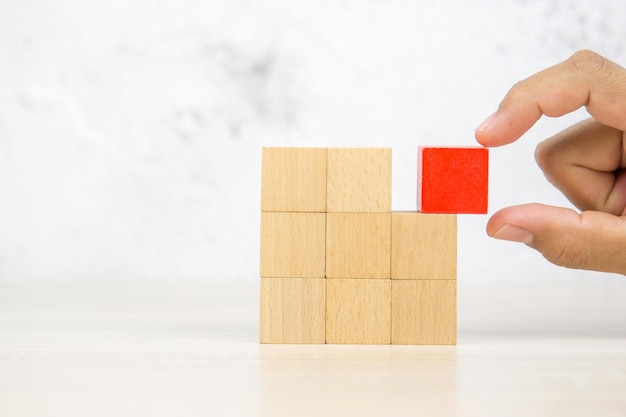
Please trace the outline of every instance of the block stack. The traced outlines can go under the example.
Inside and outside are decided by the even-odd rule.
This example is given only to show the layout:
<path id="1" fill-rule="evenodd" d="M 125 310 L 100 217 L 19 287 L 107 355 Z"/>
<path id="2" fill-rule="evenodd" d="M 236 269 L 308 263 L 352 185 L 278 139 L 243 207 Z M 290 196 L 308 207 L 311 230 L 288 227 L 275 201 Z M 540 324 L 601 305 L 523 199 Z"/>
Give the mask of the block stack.
<path id="1" fill-rule="evenodd" d="M 262 158 L 261 251 L 261 302 L 260 343 L 425 344 L 456 344 L 456 213 L 486 212 L 486 148 L 420 148 L 418 207 L 422 212 L 391 212 L 391 148 L 264 148 Z"/>

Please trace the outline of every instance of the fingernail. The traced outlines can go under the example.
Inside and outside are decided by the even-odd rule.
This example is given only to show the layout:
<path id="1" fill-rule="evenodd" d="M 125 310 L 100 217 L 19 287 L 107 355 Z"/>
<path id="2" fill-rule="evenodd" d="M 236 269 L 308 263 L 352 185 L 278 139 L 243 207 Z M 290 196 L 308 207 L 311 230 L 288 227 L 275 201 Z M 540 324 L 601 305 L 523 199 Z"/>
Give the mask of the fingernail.
<path id="1" fill-rule="evenodd" d="M 487 128 L 491 123 L 494 119 L 497 113 L 497 111 L 493 113 L 476 128 L 475 131 L 479 131 L 478 132 L 486 130 Z"/>
<path id="2" fill-rule="evenodd" d="M 519 227 L 508 224 L 505 224 L 502 228 L 497 231 L 493 236 L 493 238 L 503 240 L 525 243 L 526 244 L 530 244 L 533 242 L 534 238 L 533 234 L 527 230 Z"/>

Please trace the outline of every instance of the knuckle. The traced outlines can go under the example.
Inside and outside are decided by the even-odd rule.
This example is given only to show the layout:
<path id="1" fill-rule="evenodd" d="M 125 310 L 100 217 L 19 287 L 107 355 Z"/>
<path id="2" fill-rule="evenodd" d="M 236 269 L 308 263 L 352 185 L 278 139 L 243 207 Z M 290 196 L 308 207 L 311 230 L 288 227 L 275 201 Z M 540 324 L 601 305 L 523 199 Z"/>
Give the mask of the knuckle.
<path id="1" fill-rule="evenodd" d="M 536 162 L 543 172 L 547 174 L 556 172 L 562 170 L 565 159 L 564 161 L 563 143 L 567 140 L 567 136 L 566 132 L 559 132 L 550 138 L 539 143 L 535 149 L 534 156 Z"/>
<path id="2" fill-rule="evenodd" d="M 549 167 L 552 157 L 552 150 L 550 146 L 545 141 L 538 144 L 535 150 L 534 155 L 535 160 L 537 164 L 544 172 L 546 168 Z"/>
<path id="3" fill-rule="evenodd" d="M 622 98 L 626 89 L 626 70 L 620 66 L 598 54 L 589 50 L 581 50 L 572 55 L 568 60 L 573 72 L 577 72 L 582 77 L 597 88 L 601 86 L 602 94 L 614 101 L 623 102 Z M 591 105 L 588 101 L 587 106 Z"/>
<path id="4" fill-rule="evenodd" d="M 602 72 L 606 68 L 608 60 L 596 52 L 589 50 L 580 50 L 575 53 L 570 57 L 568 61 L 573 68 L 578 71 L 583 73 L 596 72 Z"/>
<path id="5" fill-rule="evenodd" d="M 556 265 L 568 268 L 580 269 L 584 269 L 588 262 L 587 255 L 588 252 L 585 244 L 581 242 L 576 242 L 569 238 L 565 243 L 561 245 L 557 248 L 553 248 L 547 251 L 543 252 L 544 257 Z"/>

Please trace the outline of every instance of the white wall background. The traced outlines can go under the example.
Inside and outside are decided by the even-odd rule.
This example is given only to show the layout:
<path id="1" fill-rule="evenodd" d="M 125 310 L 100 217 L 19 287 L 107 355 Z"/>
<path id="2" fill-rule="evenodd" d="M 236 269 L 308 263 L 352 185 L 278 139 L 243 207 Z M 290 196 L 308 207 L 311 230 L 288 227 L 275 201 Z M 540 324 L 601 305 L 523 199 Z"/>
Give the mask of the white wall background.
<path id="1" fill-rule="evenodd" d="M 590 48 L 626 65 L 624 9 L 620 0 L 429 1 L 149 0 L 72 1 L 2 0 L 0 4 L 0 280 L 134 279 L 177 280 L 257 280 L 261 146 L 391 146 L 394 150 L 393 209 L 415 209 L 415 152 L 418 144 L 474 145 L 473 128 L 494 110 L 507 89 L 516 81 L 565 58 L 578 49 Z M 523 245 L 493 241 L 483 233 L 488 216 L 462 216 L 459 231 L 459 279 L 467 283 L 514 282 L 533 280 L 571 281 L 609 279 L 617 277 L 557 268 Z M 537 142 L 586 115 L 579 113 L 568 118 L 542 121 L 521 142 L 491 152 L 490 213 L 506 205 L 535 201 L 551 204 L 570 205 L 547 183 L 533 161 L 533 151 Z"/>

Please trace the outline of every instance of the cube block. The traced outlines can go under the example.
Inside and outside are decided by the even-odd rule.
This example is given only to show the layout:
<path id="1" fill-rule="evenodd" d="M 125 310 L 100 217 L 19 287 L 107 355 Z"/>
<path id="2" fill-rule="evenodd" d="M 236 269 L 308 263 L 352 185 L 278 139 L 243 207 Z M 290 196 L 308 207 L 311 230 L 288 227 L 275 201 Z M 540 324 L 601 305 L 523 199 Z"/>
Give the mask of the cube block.
<path id="1" fill-rule="evenodd" d="M 392 236 L 391 275 L 392 279 L 456 279 L 457 273 L 457 216 L 453 214 L 428 214 L 413 212 L 393 212 L 392 217 Z"/>
<path id="2" fill-rule="evenodd" d="M 326 196 L 327 150 L 323 148 L 262 148 L 262 177 L 261 210 L 266 211 L 301 212 L 326 212 Z"/>
<path id="3" fill-rule="evenodd" d="M 261 278 L 260 343 L 316 343 L 323 344 L 325 340 L 325 279 L 311 278 Z"/>
<path id="4" fill-rule="evenodd" d="M 391 279 L 336 279 L 334 280 L 326 280 L 327 297 L 326 302 L 326 342 L 341 344 L 389 344 L 391 340 Z"/>
<path id="5" fill-rule="evenodd" d="M 284 278 L 297 278 L 301 277 L 318 278 L 325 278 L 325 245 L 326 213 L 299 213 L 261 212 L 261 240 L 260 271 L 261 277 Z"/>
<path id="6" fill-rule="evenodd" d="M 391 155 L 391 148 L 364 148 L 334 149 L 330 148 L 328 152 L 327 191 L 327 212 L 391 212 L 391 176 L 392 172 Z"/>
<path id="7" fill-rule="evenodd" d="M 424 213 L 464 213 L 473 214 L 487 213 L 488 205 L 488 152 L 487 148 L 473 147 L 466 148 L 460 147 L 453 148 L 433 147 L 418 147 L 418 210 Z"/>
<path id="8" fill-rule="evenodd" d="M 457 213 L 482 213 L 487 212 L 488 150 L 481 148 L 426 148 L 419 148 L 419 185 L 418 206 L 421 212 L 391 212 L 391 150 L 386 148 L 321 149 L 317 148 L 263 148 L 262 164 L 260 273 L 261 279 L 260 340 L 264 343 L 393 344 L 456 344 Z"/>
<path id="9" fill-rule="evenodd" d="M 392 280 L 392 325 L 391 340 L 393 344 L 417 344 L 440 345 L 456 345 L 457 320 L 456 313 L 456 281 L 452 280 Z"/>
<path id="10" fill-rule="evenodd" d="M 327 213 L 326 256 L 326 278 L 390 278 L 391 244 L 391 213 Z"/>

